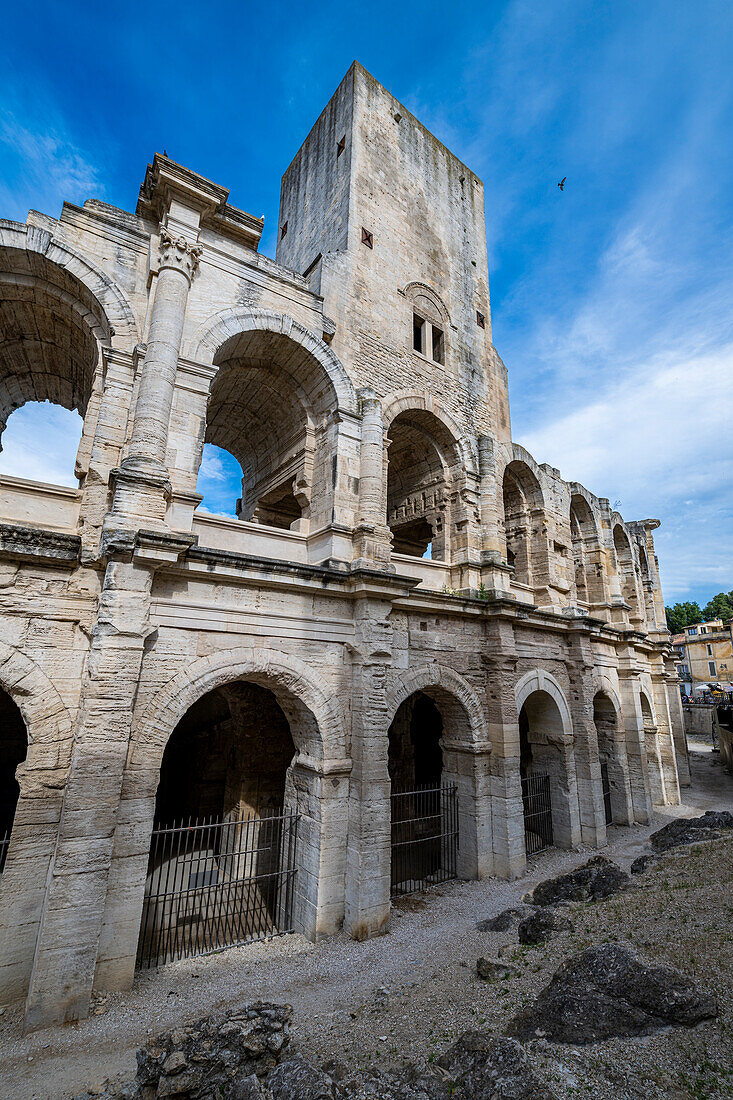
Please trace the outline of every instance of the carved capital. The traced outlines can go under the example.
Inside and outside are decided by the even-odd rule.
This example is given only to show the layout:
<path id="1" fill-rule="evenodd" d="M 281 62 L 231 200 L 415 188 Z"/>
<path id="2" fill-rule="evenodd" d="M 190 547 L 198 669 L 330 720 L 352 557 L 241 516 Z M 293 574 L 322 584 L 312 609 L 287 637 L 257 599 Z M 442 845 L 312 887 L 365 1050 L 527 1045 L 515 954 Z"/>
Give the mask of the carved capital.
<path id="1" fill-rule="evenodd" d="M 182 271 L 191 282 L 203 251 L 201 244 L 189 242 L 183 235 L 173 236 L 165 226 L 161 226 L 159 239 L 160 255 L 160 269 L 171 268 Z"/>

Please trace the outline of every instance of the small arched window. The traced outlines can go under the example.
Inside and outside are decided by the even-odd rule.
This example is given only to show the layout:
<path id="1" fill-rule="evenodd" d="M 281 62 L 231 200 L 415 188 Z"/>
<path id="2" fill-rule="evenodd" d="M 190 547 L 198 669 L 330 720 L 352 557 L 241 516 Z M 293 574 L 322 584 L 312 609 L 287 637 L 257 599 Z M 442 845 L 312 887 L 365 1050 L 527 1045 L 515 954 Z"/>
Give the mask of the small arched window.
<path id="1" fill-rule="evenodd" d="M 442 366 L 447 363 L 447 335 L 450 325 L 450 317 L 443 301 L 431 288 L 419 283 L 411 283 L 405 290 L 405 295 L 412 308 L 411 325 L 411 343 L 412 351 Z"/>

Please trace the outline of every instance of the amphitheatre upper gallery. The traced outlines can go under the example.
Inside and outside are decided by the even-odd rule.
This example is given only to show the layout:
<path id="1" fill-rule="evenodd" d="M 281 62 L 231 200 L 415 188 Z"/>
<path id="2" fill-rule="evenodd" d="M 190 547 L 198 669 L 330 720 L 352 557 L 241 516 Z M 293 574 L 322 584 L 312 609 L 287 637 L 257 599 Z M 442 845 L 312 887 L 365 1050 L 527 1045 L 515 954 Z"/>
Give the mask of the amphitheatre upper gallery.
<path id="1" fill-rule="evenodd" d="M 182 886 L 187 854 L 161 857 L 160 836 L 179 819 L 216 818 L 220 831 L 250 821 L 270 836 L 267 875 L 285 884 L 277 902 L 260 897 L 261 934 L 294 928 L 315 939 L 344 925 L 356 940 L 385 930 L 392 896 L 427 876 L 516 877 L 538 846 L 606 843 L 607 828 L 647 821 L 653 803 L 675 803 L 688 774 L 680 705 L 650 520 L 626 521 L 603 499 L 535 459 L 511 439 L 506 370 L 492 343 L 483 183 L 360 66 L 354 62 L 283 176 L 275 261 L 258 252 L 263 222 L 229 205 L 227 189 L 157 153 L 147 169 L 134 214 L 95 200 L 64 207 L 58 219 L 32 211 L 24 225 L 0 220 L 0 428 L 26 403 L 51 401 L 83 418 L 73 489 L 0 474 L 0 749 L 0 1004 L 26 997 L 26 1027 L 85 1016 L 93 989 L 129 987 L 138 966 L 164 960 L 159 937 L 179 935 L 156 892 L 166 872 L 191 904 L 255 860 L 219 839 L 196 853 L 205 870 Z M 399 834 L 415 808 L 413 787 L 434 792 L 445 825 L 420 873 L 399 856 Z M 228 451 L 242 472 L 224 515 L 204 511 L 199 480 L 205 445 Z M 239 890 L 239 938 L 250 938 L 252 914 Z M 200 910 L 185 913 L 188 936 L 208 936 Z M 291 851 L 271 823 L 278 815 L 298 832 Z M 532 826 L 540 791 L 544 826 Z"/>

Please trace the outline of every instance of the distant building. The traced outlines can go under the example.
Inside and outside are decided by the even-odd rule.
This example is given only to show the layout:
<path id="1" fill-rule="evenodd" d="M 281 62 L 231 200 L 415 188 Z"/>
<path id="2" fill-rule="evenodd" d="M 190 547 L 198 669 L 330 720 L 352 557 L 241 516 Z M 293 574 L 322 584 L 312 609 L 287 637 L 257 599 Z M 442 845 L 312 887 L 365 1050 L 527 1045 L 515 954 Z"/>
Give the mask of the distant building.
<path id="1" fill-rule="evenodd" d="M 726 690 L 733 690 L 733 620 L 725 623 L 720 619 L 713 620 L 687 627 L 683 633 L 675 635 L 673 640 L 678 662 L 677 669 L 683 693 L 689 696 L 699 694 L 715 684 Z"/>

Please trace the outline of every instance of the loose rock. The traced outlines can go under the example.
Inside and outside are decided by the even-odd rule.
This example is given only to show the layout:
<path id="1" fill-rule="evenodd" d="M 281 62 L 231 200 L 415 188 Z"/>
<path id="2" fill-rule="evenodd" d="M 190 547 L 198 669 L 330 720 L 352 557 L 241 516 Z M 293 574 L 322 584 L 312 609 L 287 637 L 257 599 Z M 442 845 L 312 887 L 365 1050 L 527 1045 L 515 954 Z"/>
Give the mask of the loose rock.
<path id="1" fill-rule="evenodd" d="M 650 836 L 650 843 L 655 852 L 663 852 L 675 847 L 719 838 L 728 830 L 733 829 L 733 814 L 727 811 L 709 811 L 697 818 L 685 818 L 674 820 Z"/>
<path id="2" fill-rule="evenodd" d="M 518 907 L 508 908 L 499 913 L 497 916 L 480 921 L 476 925 L 477 930 L 484 932 L 504 932 L 517 925 L 521 920 L 530 915 L 533 911 L 533 907 L 528 905 L 522 905 Z"/>
<path id="3" fill-rule="evenodd" d="M 476 968 L 477 976 L 484 980 L 491 981 L 501 980 L 516 975 L 517 972 L 515 968 L 503 962 L 482 957 L 477 959 Z"/>
<path id="4" fill-rule="evenodd" d="M 530 895 L 532 903 L 541 906 L 555 905 L 568 901 L 596 900 L 608 897 L 629 884 L 630 880 L 628 875 L 612 861 L 601 855 L 591 858 L 587 863 L 571 872 L 546 881 L 537 885 Z"/>
<path id="5" fill-rule="evenodd" d="M 519 1043 L 505 1037 L 496 1037 L 485 1031 L 470 1031 L 463 1034 L 454 1045 L 438 1059 L 438 1064 L 457 1080 L 457 1088 L 453 1095 L 465 1100 L 557 1100 L 557 1094 L 541 1080 L 534 1069 L 526 1052 Z"/>
<path id="6" fill-rule="evenodd" d="M 267 1086 L 274 1100 L 335 1100 L 338 1095 L 336 1087 L 332 1079 L 327 1073 L 312 1066 L 300 1054 L 278 1065 L 267 1077 Z"/>
<path id="7" fill-rule="evenodd" d="M 519 924 L 518 937 L 521 944 L 533 945 L 542 944 L 558 932 L 573 931 L 573 926 L 570 920 L 559 913 L 553 907 L 546 907 L 537 910 Z"/>
<path id="8" fill-rule="evenodd" d="M 585 1044 L 617 1036 L 644 1035 L 669 1025 L 691 1026 L 717 1015 L 718 1007 L 714 997 L 702 992 L 683 973 L 671 968 L 650 966 L 638 959 L 630 949 L 621 945 L 607 943 L 589 949 L 568 959 L 556 972 L 550 983 L 539 995 L 535 1002 L 511 1020 L 507 1032 L 519 1039 L 543 1037 L 559 1042 Z"/>

